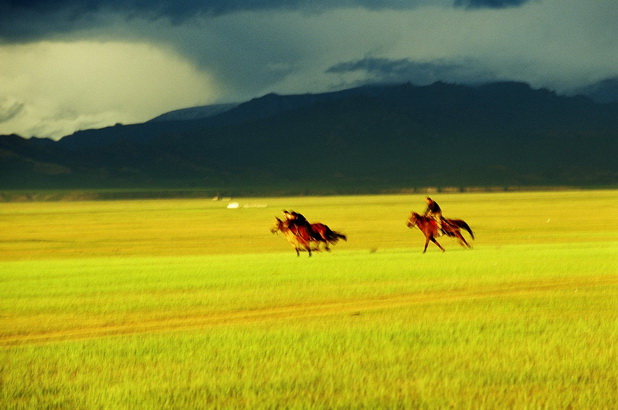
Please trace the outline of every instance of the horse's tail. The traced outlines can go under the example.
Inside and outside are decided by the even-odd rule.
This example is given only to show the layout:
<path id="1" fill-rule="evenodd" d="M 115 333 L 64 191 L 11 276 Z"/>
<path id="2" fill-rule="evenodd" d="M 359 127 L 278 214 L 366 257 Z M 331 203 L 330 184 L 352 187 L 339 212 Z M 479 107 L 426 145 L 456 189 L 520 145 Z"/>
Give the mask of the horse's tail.
<path id="1" fill-rule="evenodd" d="M 324 233 L 324 239 L 328 242 L 332 244 L 333 244 L 337 243 L 340 239 L 342 239 L 347 242 L 347 238 L 346 235 L 340 233 L 332 230 L 330 228 L 326 227 L 326 229 Z"/>
<path id="2" fill-rule="evenodd" d="M 465 221 L 461 220 L 456 220 L 456 225 L 461 228 L 466 230 L 470 235 L 472 239 L 475 239 L 474 234 L 470 227 L 469 226 Z"/>
<path id="3" fill-rule="evenodd" d="M 312 228 L 320 234 L 323 240 L 332 244 L 337 243 L 341 239 L 347 241 L 346 235 L 340 233 L 332 230 L 326 225 L 321 223 L 315 223 L 317 224 L 312 224 Z"/>
<path id="4" fill-rule="evenodd" d="M 338 241 L 340 239 L 344 239 L 342 240 L 347 241 L 347 236 L 338 232 L 334 231 L 331 231 L 332 235 L 334 241 Z"/>

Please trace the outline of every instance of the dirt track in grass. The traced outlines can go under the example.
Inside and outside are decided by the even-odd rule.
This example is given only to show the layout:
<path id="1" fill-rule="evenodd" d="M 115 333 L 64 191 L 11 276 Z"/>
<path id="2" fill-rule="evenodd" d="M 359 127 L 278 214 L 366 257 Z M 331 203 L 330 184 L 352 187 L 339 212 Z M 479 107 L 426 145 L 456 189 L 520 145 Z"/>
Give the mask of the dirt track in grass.
<path id="1" fill-rule="evenodd" d="M 419 305 L 456 303 L 494 298 L 527 298 L 545 293 L 571 291 L 595 287 L 618 286 L 618 275 L 567 279 L 559 278 L 553 280 L 511 283 L 507 285 L 489 286 L 480 288 L 447 290 L 409 294 L 402 294 L 389 297 L 345 300 L 303 304 L 303 303 L 248 310 L 209 312 L 189 311 L 181 316 L 165 316 L 165 312 L 160 312 L 160 318 L 145 318 L 134 315 L 116 324 L 76 326 L 72 329 L 52 330 L 47 331 L 6 335 L 0 335 L 0 347 L 4 348 L 120 336 L 146 334 L 155 334 L 178 331 L 192 331 L 212 328 L 218 326 L 234 326 L 239 325 L 346 315 L 358 315 L 367 312 L 402 308 Z"/>

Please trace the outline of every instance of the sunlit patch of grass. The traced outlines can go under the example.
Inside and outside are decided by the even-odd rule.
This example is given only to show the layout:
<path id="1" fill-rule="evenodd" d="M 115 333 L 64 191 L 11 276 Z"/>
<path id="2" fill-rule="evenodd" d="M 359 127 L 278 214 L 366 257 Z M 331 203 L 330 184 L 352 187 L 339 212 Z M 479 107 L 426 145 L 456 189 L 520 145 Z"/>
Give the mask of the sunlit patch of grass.
<path id="1" fill-rule="evenodd" d="M 371 252 L 406 248 L 421 251 L 425 239 L 418 229 L 408 229 L 405 225 L 411 210 L 422 212 L 424 208 L 424 195 L 413 195 L 276 198 L 239 198 L 240 209 L 226 209 L 227 202 L 200 199 L 79 202 L 0 203 L 0 260 L 90 258 L 96 257 L 179 256 L 285 252 L 294 252 L 284 238 L 268 233 L 275 216 L 279 216 L 282 209 L 293 209 L 303 213 L 311 222 L 322 222 L 348 235 L 348 241 L 339 243 L 334 249 L 363 250 Z M 445 216 L 467 220 L 478 238 L 470 243 L 476 247 L 498 247 L 510 244 L 529 244 L 602 242 L 618 240 L 618 219 L 607 217 L 618 212 L 618 191 L 576 191 L 572 192 L 473 194 L 444 194 L 439 197 Z M 441 237 L 440 241 L 448 251 L 459 250 L 459 246 L 453 239 Z M 437 248 L 431 244 L 427 252 L 436 252 Z M 266 207 L 249 207 L 256 202 Z"/>

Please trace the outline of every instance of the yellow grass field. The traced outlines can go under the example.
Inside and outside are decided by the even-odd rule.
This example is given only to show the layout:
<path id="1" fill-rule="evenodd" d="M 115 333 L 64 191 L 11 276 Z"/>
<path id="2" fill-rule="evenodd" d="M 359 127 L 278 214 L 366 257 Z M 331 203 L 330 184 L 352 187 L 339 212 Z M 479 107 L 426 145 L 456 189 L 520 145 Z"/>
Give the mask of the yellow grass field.
<path id="1" fill-rule="evenodd" d="M 466 219 L 476 234 L 472 250 L 462 248 L 452 239 L 440 238 L 445 254 L 432 244 L 423 255 L 424 236 L 405 225 L 409 212 L 424 210 L 423 194 L 372 196 L 267 198 L 235 198 L 227 202 L 202 199 L 0 203 L 0 405 L 7 408 L 612 408 L 618 398 L 618 206 L 618 191 L 601 191 L 435 194 L 447 217 Z M 312 222 L 322 222 L 348 235 L 348 241 L 337 244 L 331 253 L 297 254 L 283 237 L 269 233 L 273 219 L 284 209 L 300 211 Z"/>
<path id="2" fill-rule="evenodd" d="M 282 252 L 287 250 L 283 240 L 269 234 L 274 216 L 281 216 L 282 209 L 292 209 L 302 213 L 312 222 L 322 222 L 347 234 L 350 240 L 339 248 L 351 251 L 420 248 L 424 240 L 418 230 L 411 231 L 404 225 L 410 212 L 424 210 L 423 194 L 413 195 L 328 197 L 246 198 L 230 200 L 239 204 L 238 209 L 228 209 L 229 201 L 214 201 L 206 199 L 11 203 L 0 204 L 0 260 L 46 259 L 121 256 L 175 256 Z M 480 248 L 542 243 L 582 243 L 615 241 L 618 232 L 617 191 L 574 191 L 558 192 L 455 194 L 440 194 L 437 198 L 444 208 L 445 217 L 461 218 L 467 221 L 479 237 L 475 246 Z M 448 250 L 457 249 L 454 241 L 443 239 Z"/>

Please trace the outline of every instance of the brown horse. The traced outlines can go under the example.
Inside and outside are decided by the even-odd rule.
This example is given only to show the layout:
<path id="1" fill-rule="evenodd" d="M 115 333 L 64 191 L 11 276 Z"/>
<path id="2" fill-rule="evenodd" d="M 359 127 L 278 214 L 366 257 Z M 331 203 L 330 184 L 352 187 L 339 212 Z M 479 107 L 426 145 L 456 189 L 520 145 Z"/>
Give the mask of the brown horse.
<path id="1" fill-rule="evenodd" d="M 320 245 L 324 245 L 324 250 L 330 251 L 329 245 L 334 245 L 341 239 L 347 241 L 347 237 L 343 234 L 332 230 L 326 225 L 321 223 L 310 224 L 311 232 L 304 226 L 295 224 L 291 227 L 288 221 L 283 221 L 275 216 L 275 224 L 271 229 L 271 233 L 282 232 L 288 241 L 295 249 L 298 257 L 301 251 L 307 251 L 310 257 L 312 251 L 321 251 Z"/>
<path id="2" fill-rule="evenodd" d="M 298 257 L 301 251 L 307 251 L 310 258 L 313 250 L 319 250 L 319 248 L 314 246 L 312 249 L 312 244 L 315 240 L 305 226 L 294 225 L 291 229 L 287 221 L 283 221 L 275 216 L 275 223 L 271 229 L 271 233 L 281 232 L 292 246 L 294 247 Z"/>
<path id="3" fill-rule="evenodd" d="M 337 243 L 341 239 L 347 241 L 346 235 L 340 233 L 332 230 L 326 225 L 321 223 L 311 224 L 311 230 L 320 238 L 318 241 L 318 249 L 321 242 L 322 243 L 325 244 L 325 250 L 330 251 L 329 245 L 333 245 Z"/>
<path id="4" fill-rule="evenodd" d="M 444 248 L 438 243 L 436 239 L 439 235 L 439 229 L 435 220 L 431 218 L 419 215 L 418 213 L 413 212 L 408 221 L 407 225 L 410 229 L 417 225 L 425 236 L 426 240 L 423 252 L 425 254 L 429 241 L 431 241 L 439 247 L 444 252 Z M 474 240 L 474 234 L 466 222 L 462 220 L 450 219 L 444 219 L 442 225 L 442 229 L 447 236 L 458 238 L 462 246 L 471 247 L 460 232 L 460 228 L 466 230 Z"/>

